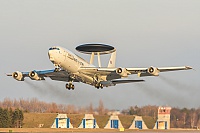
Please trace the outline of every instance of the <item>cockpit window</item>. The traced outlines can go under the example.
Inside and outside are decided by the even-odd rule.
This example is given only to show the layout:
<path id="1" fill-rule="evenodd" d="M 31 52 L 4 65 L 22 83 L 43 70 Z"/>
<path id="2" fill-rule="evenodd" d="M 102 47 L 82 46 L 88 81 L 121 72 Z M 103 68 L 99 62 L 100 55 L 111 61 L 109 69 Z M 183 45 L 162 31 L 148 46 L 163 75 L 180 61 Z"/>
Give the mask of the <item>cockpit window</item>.
<path id="1" fill-rule="evenodd" d="M 56 47 L 53 47 L 49 48 L 49 50 L 60 50 L 60 49 Z"/>

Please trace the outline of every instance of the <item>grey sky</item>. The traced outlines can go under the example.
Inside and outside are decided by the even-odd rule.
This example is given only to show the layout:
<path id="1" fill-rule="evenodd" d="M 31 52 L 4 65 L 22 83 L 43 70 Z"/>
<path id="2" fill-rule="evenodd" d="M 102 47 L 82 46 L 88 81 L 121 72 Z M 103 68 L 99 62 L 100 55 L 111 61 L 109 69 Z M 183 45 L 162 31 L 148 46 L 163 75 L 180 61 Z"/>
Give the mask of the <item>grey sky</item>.
<path id="1" fill-rule="evenodd" d="M 166 105 L 178 107 L 200 107 L 200 85 L 199 81 L 200 71 L 199 67 L 200 63 L 200 2 L 199 0 L 132 0 L 51 0 L 42 0 L 38 1 L 34 0 L 17 0 L 19 1 L 0 0 L 0 57 L 1 61 L 0 66 L 1 81 L 0 88 L 0 101 L 7 97 L 13 99 L 34 97 L 47 102 L 52 102 L 68 104 L 73 104 L 77 106 L 84 106 L 92 103 L 96 107 L 101 98 L 106 108 L 113 109 L 123 109 L 133 105 Z M 49 47 L 56 45 L 62 46 L 83 57 L 88 60 L 89 57 L 75 51 L 75 47 L 80 43 L 98 42 L 110 44 L 117 48 L 117 66 L 125 67 L 174 66 L 191 65 L 195 70 L 174 72 L 168 73 L 162 73 L 160 77 L 150 77 L 142 78 L 147 81 L 144 83 L 119 85 L 101 90 L 97 90 L 93 87 L 81 83 L 75 84 L 76 88 L 74 91 L 66 91 L 64 82 L 58 82 L 48 79 L 45 81 L 32 81 L 27 78 L 26 82 L 18 82 L 10 77 L 6 77 L 4 73 L 13 72 L 17 70 L 22 71 L 41 70 L 53 68 L 53 64 L 49 60 L 47 54 Z M 130 78 L 137 78 L 135 74 Z M 105 66 L 108 62 L 102 61 Z M 107 57 L 102 58 L 107 60 Z"/>

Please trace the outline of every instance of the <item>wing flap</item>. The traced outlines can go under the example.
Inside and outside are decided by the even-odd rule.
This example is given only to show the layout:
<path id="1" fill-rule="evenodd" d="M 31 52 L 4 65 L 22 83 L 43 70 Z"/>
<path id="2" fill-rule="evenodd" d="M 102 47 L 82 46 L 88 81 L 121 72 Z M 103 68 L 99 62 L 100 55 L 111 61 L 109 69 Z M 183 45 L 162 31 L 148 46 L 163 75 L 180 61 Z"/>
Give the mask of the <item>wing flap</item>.
<path id="1" fill-rule="evenodd" d="M 130 83 L 143 82 L 145 81 L 143 80 L 113 80 L 109 81 L 101 81 L 100 83 L 103 85 L 108 87 L 109 86 L 115 86 L 117 84 Z"/>
<path id="2" fill-rule="evenodd" d="M 78 71 L 81 73 L 89 75 L 93 75 L 97 74 L 98 76 L 98 74 L 102 76 L 106 76 L 115 71 L 117 69 L 115 68 L 101 68 L 87 67 L 82 67 L 81 69 L 80 67 Z"/>
<path id="3" fill-rule="evenodd" d="M 112 80 L 113 83 L 116 84 L 128 83 L 139 82 L 144 82 L 144 80 Z"/>

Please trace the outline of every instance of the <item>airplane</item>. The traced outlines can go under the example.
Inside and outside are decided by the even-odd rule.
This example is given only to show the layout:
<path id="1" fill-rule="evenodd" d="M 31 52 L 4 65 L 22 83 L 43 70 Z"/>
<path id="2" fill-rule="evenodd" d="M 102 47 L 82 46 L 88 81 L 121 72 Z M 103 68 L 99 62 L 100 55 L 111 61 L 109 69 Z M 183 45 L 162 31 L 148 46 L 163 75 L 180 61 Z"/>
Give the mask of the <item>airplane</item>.
<path id="1" fill-rule="evenodd" d="M 182 70 L 188 70 L 193 68 L 189 66 L 169 67 L 155 67 L 151 66 L 146 68 L 138 68 L 130 67 L 126 68 L 120 67 L 115 67 L 116 53 L 116 49 L 110 45 L 104 44 L 84 44 L 75 48 L 80 52 L 88 54 L 91 54 L 90 62 L 87 61 L 75 54 L 70 51 L 69 50 L 59 46 L 54 46 L 49 49 L 48 54 L 49 60 L 55 65 L 54 69 L 46 70 L 35 70 L 28 72 L 23 72 L 17 71 L 6 75 L 11 76 L 15 79 L 19 81 L 24 81 L 25 77 L 28 77 L 33 80 L 45 80 L 46 76 L 53 80 L 67 82 L 65 87 L 69 90 L 74 90 L 75 86 L 74 86 L 73 82 L 80 82 L 88 84 L 93 86 L 98 89 L 105 87 L 114 86 L 118 84 L 128 83 L 141 82 L 145 81 L 141 79 L 127 79 L 128 76 L 132 74 L 136 74 L 140 77 L 149 76 L 159 76 L 159 72 L 164 72 Z M 102 54 L 111 54 L 108 65 L 107 67 L 101 67 L 100 56 Z M 99 65 L 98 67 L 93 65 L 94 55 L 98 55 L 98 61 Z"/>

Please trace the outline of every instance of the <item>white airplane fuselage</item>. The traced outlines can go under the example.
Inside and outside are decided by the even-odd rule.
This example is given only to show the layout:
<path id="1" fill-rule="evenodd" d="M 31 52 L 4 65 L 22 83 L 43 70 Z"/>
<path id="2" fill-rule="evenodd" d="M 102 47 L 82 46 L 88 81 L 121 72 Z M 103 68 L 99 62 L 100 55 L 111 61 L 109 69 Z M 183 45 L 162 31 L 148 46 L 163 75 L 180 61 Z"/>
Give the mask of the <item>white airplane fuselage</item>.
<path id="1" fill-rule="evenodd" d="M 138 68 L 128 67 L 124 68 L 120 67 L 115 67 L 116 52 L 115 48 L 107 45 L 101 44 L 85 44 L 77 47 L 77 51 L 89 54 L 91 53 L 90 63 L 86 61 L 77 55 L 66 49 L 58 46 L 49 48 L 48 55 L 50 60 L 54 65 L 56 69 L 44 70 L 35 70 L 28 72 L 24 72 L 16 71 L 10 74 L 7 74 L 7 76 L 11 76 L 15 79 L 19 81 L 24 81 L 24 77 L 28 77 L 32 80 L 45 80 L 46 76 L 53 80 L 62 81 L 68 82 L 66 83 L 66 87 L 69 91 L 70 89 L 74 90 L 75 86 L 74 86 L 73 82 L 82 82 L 93 86 L 97 89 L 110 86 L 114 86 L 117 84 L 129 83 L 140 82 L 144 82 L 144 80 L 135 79 L 121 79 L 127 77 L 132 74 L 136 74 L 140 77 L 149 76 L 159 76 L 159 72 L 175 71 L 182 70 L 188 70 L 193 68 L 189 66 L 166 67 L 156 67 L 150 66 L 152 67 Z M 111 54 L 109 62 L 107 67 L 101 67 L 100 54 L 107 54 Z M 94 55 L 97 55 L 99 67 L 96 67 L 93 65 Z"/>
<path id="2" fill-rule="evenodd" d="M 80 67 L 94 67 L 94 66 L 90 64 L 86 61 L 80 57 L 76 55 L 70 51 L 64 48 L 60 47 L 53 47 L 49 49 L 48 53 L 50 61 L 56 66 L 54 67 L 59 67 L 66 71 L 72 75 L 75 76 L 79 76 L 77 77 L 81 78 L 81 81 L 88 84 L 92 84 L 93 82 L 93 77 L 91 77 L 87 75 L 80 73 L 78 71 Z"/>

